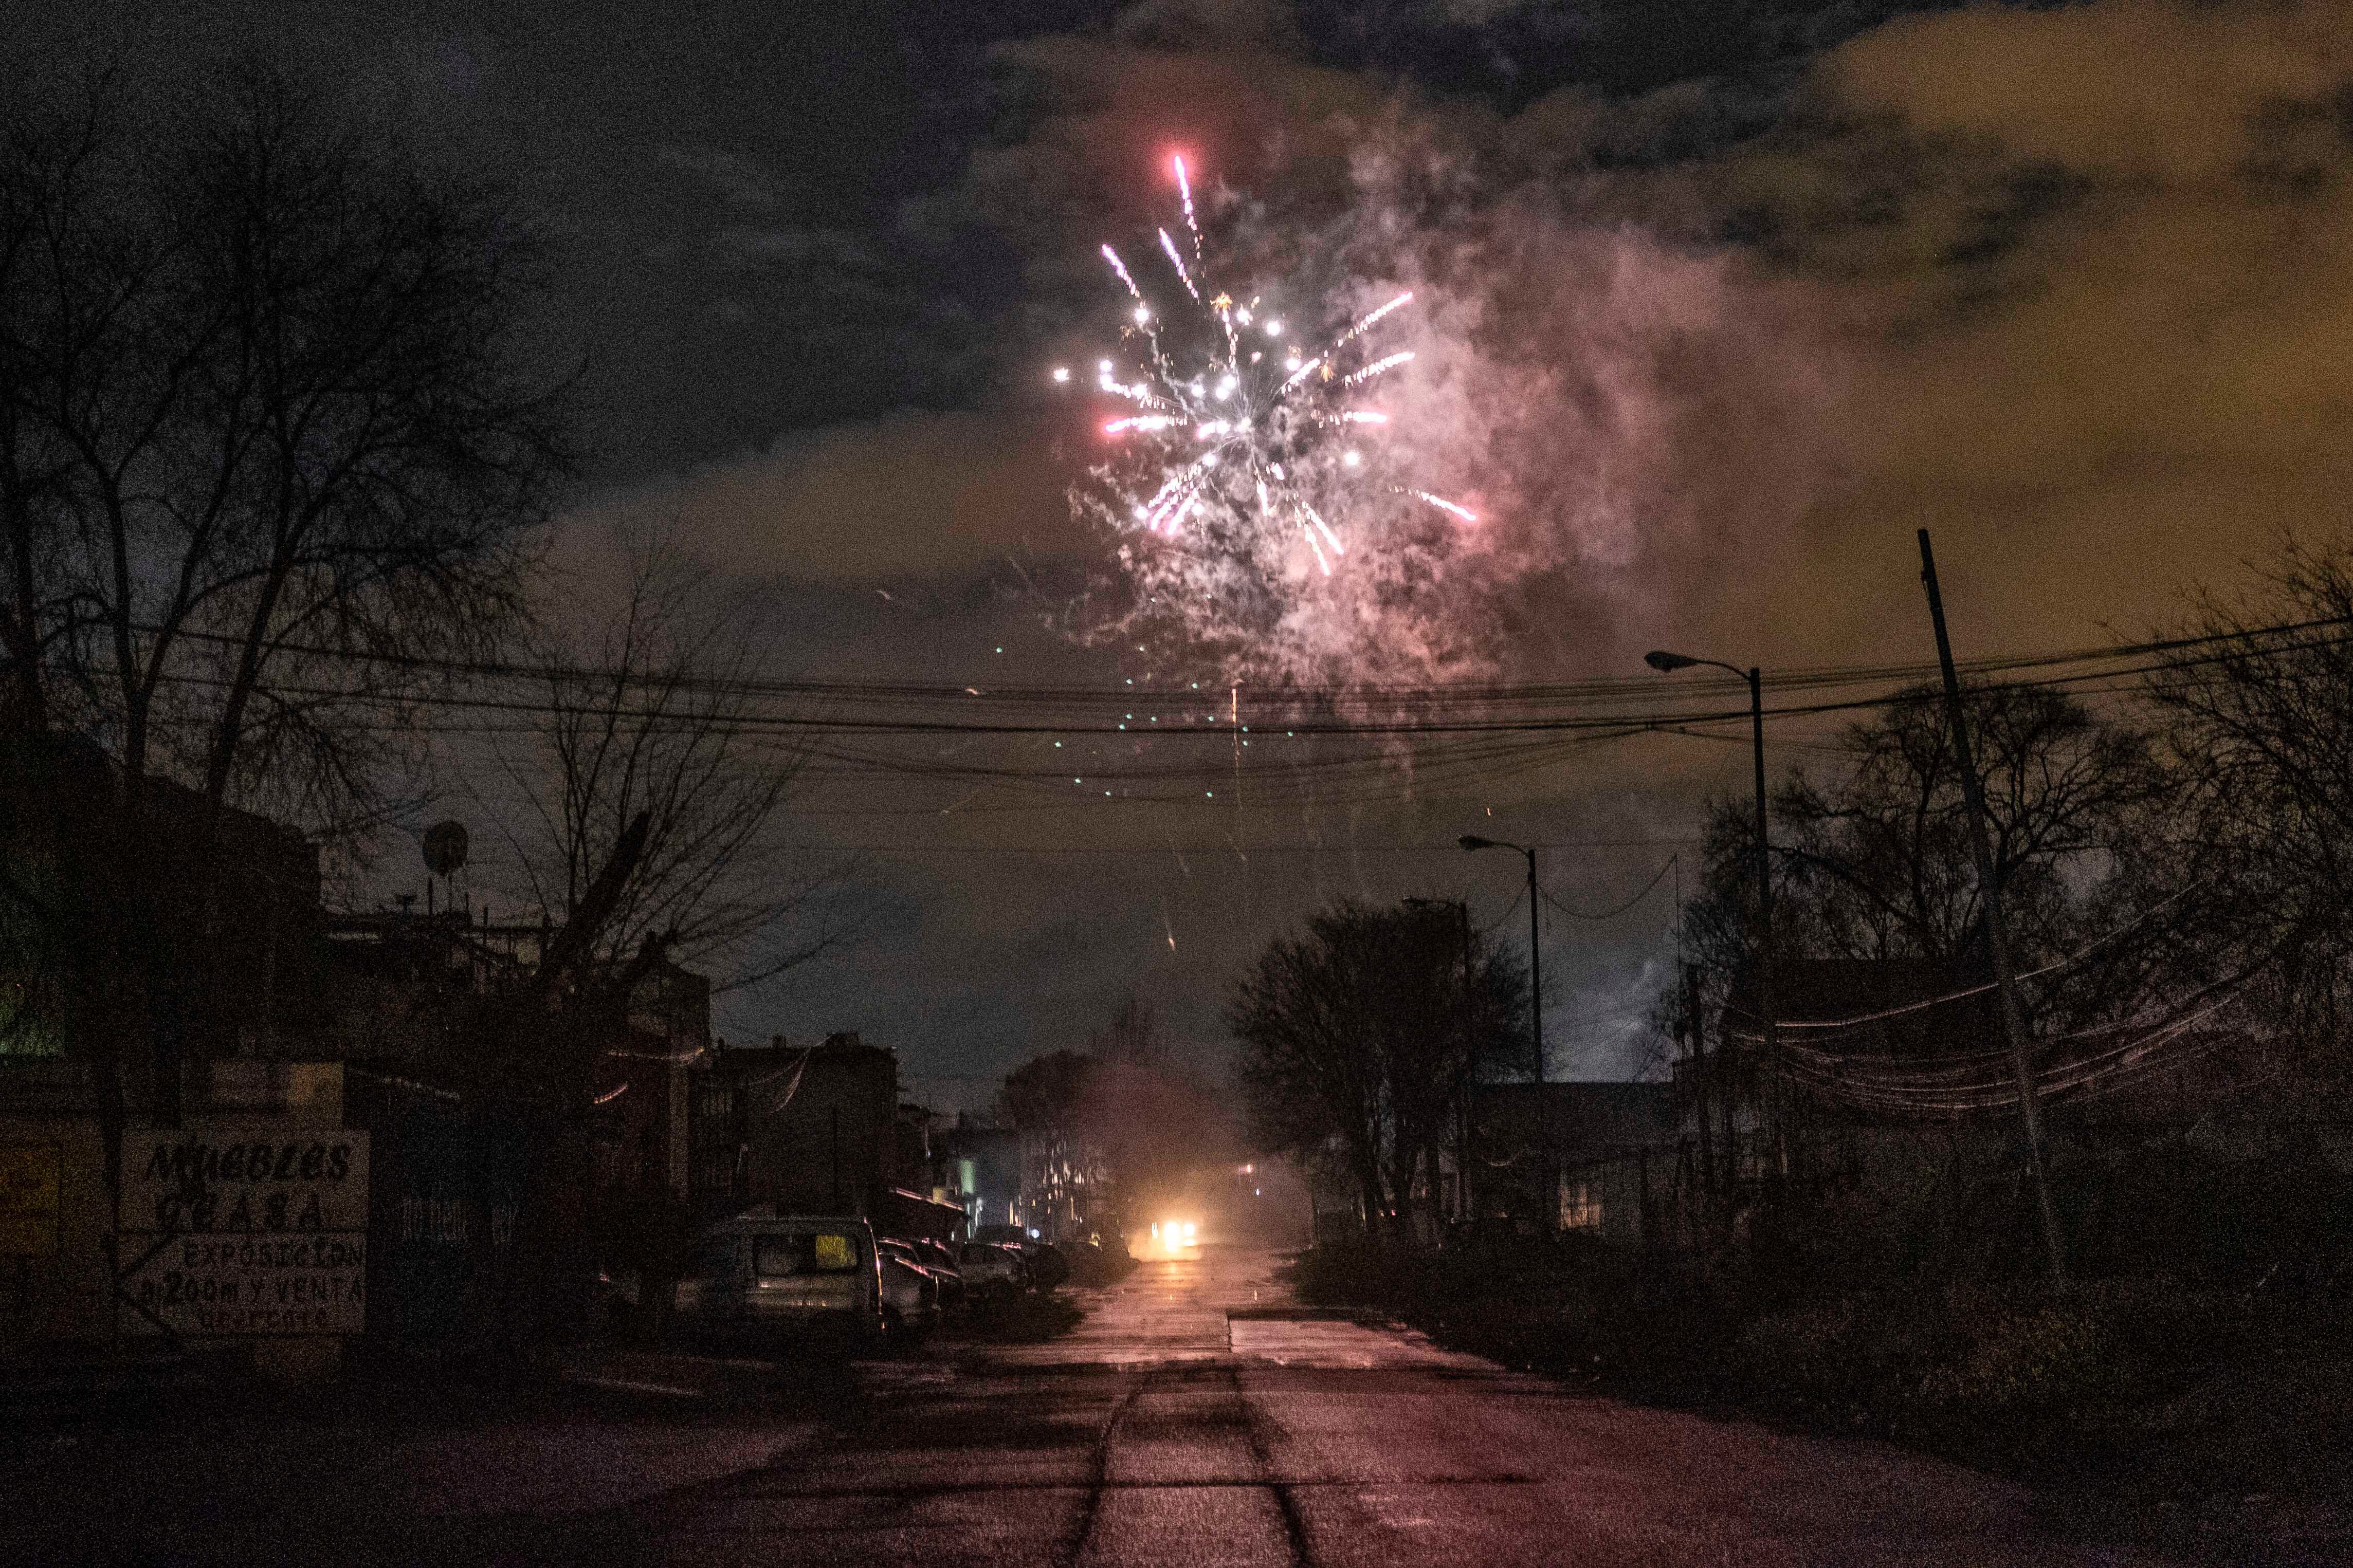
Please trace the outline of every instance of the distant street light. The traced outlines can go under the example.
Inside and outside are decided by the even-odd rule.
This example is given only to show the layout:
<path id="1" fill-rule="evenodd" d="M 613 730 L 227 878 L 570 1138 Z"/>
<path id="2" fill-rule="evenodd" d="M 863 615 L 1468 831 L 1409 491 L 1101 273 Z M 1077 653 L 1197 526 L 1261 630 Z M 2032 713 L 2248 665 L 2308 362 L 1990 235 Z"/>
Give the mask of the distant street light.
<path id="1" fill-rule="evenodd" d="M 1786 1152 L 1780 1149 L 1779 1082 L 1780 1068 L 1773 980 L 1773 907 L 1767 824 L 1767 809 L 1761 698 L 1761 670 L 1757 666 L 1743 669 L 1725 662 L 1656 649 L 1645 655 L 1644 663 L 1663 674 L 1698 666 L 1722 668 L 1746 680 L 1751 699 L 1755 808 L 1756 863 L 1759 922 L 1759 993 L 1767 1058 L 1774 1075 L 1775 1114 L 1772 1133 L 1778 1159 L 1786 1160 Z"/>
<path id="2" fill-rule="evenodd" d="M 1537 1140 L 1549 1182 L 1556 1186 L 1557 1173 L 1552 1170 L 1548 1108 L 1545 1092 L 1546 1067 L 1543 1030 L 1540 958 L 1539 893 L 1535 848 L 1466 834 L 1457 840 L 1465 852 L 1501 847 L 1523 854 L 1526 861 L 1530 920 L 1531 1004 L 1534 1031 L 1534 1061 L 1536 1104 Z M 1557 1191 L 1548 1195 L 1556 1219 Z"/>

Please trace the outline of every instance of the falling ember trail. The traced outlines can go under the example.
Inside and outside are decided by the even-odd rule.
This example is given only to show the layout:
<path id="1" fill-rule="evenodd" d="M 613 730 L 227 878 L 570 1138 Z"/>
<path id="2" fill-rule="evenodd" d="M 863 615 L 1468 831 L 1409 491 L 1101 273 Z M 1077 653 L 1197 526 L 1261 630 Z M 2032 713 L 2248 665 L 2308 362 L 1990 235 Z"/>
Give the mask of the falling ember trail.
<path id="1" fill-rule="evenodd" d="M 1196 214 L 1187 172 L 1183 158 L 1178 156 L 1172 160 L 1176 177 L 1179 186 L 1185 222 L 1193 241 L 1197 267 L 1202 265 L 1202 238 Z"/>
<path id="2" fill-rule="evenodd" d="M 1424 491 L 1415 490 L 1409 492 L 1412 496 L 1452 515 L 1465 522 L 1475 523 L 1480 521 L 1478 515 L 1457 503 Z"/>
<path id="3" fill-rule="evenodd" d="M 1139 303 L 1143 303 L 1143 295 L 1119 257 L 1109 244 L 1105 243 L 1101 247 L 1101 251 L 1117 276 Z"/>
<path id="4" fill-rule="evenodd" d="M 1159 242 L 1187 292 L 1198 302 L 1201 300 L 1192 277 L 1186 268 L 1176 244 L 1164 227 L 1158 232 Z"/>

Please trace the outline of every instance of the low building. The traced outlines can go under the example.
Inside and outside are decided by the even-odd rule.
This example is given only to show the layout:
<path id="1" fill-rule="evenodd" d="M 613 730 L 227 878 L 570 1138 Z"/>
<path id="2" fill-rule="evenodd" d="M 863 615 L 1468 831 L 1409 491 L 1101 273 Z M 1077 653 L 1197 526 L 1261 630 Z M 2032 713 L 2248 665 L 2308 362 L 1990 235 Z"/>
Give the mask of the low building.
<path id="1" fill-rule="evenodd" d="M 688 1076 L 688 1198 L 697 1215 L 706 1219 L 757 1207 L 795 1214 L 892 1216 L 894 1228 L 937 1233 L 936 1201 L 927 1112 L 899 1104 L 896 1053 L 847 1032 L 807 1047 L 790 1046 L 779 1036 L 766 1047 L 713 1048 Z"/>
<path id="2" fill-rule="evenodd" d="M 1617 1240 L 1638 1240 L 1658 1230 L 1660 1202 L 1669 1189 L 1676 1132 L 1672 1089 L 1661 1082 L 1481 1083 L 1472 1087 L 1463 1137 L 1471 1212 L 1480 1219 L 1533 1223 L 1538 1229 L 1584 1232 Z"/>
<path id="3" fill-rule="evenodd" d="M 950 1198 L 961 1206 L 976 1234 L 982 1226 L 1027 1226 L 1023 1201 L 1023 1143 L 1019 1132 L 962 1115 L 944 1139 L 946 1169 L 953 1178 Z"/>

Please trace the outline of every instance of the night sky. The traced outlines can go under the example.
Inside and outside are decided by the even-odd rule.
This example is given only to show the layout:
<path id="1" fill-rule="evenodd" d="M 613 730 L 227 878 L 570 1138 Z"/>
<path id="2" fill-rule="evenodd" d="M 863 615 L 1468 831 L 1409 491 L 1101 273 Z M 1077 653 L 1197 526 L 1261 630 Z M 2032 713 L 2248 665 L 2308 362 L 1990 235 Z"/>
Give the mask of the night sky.
<path id="1" fill-rule="evenodd" d="M 615 530 L 671 520 L 694 553 L 764 600 L 786 671 L 819 680 L 1116 686 L 1138 668 L 1058 630 L 1057 605 L 1108 561 L 1062 497 L 1090 451 L 1085 422 L 1045 370 L 1092 356 L 1123 306 L 1095 252 L 1170 221 L 1169 153 L 1190 156 L 1225 232 L 1360 289 L 1415 285 L 1417 369 L 1395 395 L 1419 456 L 1492 521 L 1487 575 L 1451 605 L 1481 674 L 1509 683 L 1637 676 L 1650 647 L 1780 668 L 1931 659 L 1912 531 L 1933 529 L 1962 656 L 2096 646 L 2163 626 L 2195 584 L 2232 593 L 2281 526 L 2336 530 L 2352 488 L 2353 8 L 2342 5 L 1992 6 L 1458 0 L 607 5 L 182 4 L 16 8 L 15 68 L 56 75 L 109 57 L 158 89 L 208 60 L 251 50 L 339 81 L 438 157 L 501 174 L 554 244 L 549 350 L 580 361 L 588 466 L 554 554 L 585 605 L 612 578 Z M 1617 1077 L 1636 1062 L 1705 793 L 1746 791 L 1744 733 L 1565 749 L 1526 770 L 1427 767 L 1412 754 L 1328 797 L 1134 802 L 839 767 L 813 770 L 792 831 L 817 853 L 859 852 L 855 945 L 721 1007 L 730 1038 L 854 1030 L 898 1047 L 917 1089 L 944 1105 L 986 1103 L 992 1079 L 1032 1052 L 1077 1044 L 1127 994 L 1155 1003 L 1188 1059 L 1221 1064 L 1220 998 L 1256 946 L 1330 896 L 1470 895 L 1477 920 L 1521 941 L 1517 858 L 1454 850 L 1460 832 L 1545 844 L 1547 889 L 1570 909 L 1610 910 L 1683 854 L 1650 896 L 1607 921 L 1546 915 L 1554 1071 Z M 1777 728 L 1776 763 L 1822 759 L 1823 724 Z M 493 853 L 473 870 L 475 900 L 512 898 Z M 1047 739 L 989 742 L 1023 767 Z"/>

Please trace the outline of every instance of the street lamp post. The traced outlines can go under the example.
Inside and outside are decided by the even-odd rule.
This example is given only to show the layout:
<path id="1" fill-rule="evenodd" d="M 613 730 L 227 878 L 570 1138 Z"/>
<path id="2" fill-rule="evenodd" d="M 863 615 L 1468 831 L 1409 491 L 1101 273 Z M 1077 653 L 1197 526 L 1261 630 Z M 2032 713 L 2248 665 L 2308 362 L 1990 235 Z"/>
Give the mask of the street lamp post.
<path id="1" fill-rule="evenodd" d="M 1773 980 L 1773 901 L 1767 828 L 1767 807 L 1762 714 L 1760 667 L 1742 668 L 1724 662 L 1655 649 L 1645 656 L 1645 664 L 1663 673 L 1698 666 L 1722 668 L 1746 680 L 1751 700 L 1757 879 L 1759 922 L 1759 994 L 1768 1068 L 1774 1078 L 1772 1102 L 1774 1125 L 1771 1131 L 1777 1166 L 1787 1163 L 1780 1116 L 1780 1067 Z M 1736 1149 L 1727 1154 L 1736 1162 Z"/>
<path id="2" fill-rule="evenodd" d="M 1551 1166 L 1552 1148 L 1549 1133 L 1549 1115 L 1545 1090 L 1546 1070 L 1542 1018 L 1539 900 L 1535 848 L 1465 834 L 1457 842 L 1466 852 L 1498 847 L 1522 853 L 1526 860 L 1530 919 L 1531 996 L 1536 1107 L 1537 1141 L 1548 1182 L 1556 1188 L 1557 1175 Z M 1558 1199 L 1556 1190 L 1546 1195 L 1556 1220 Z"/>

